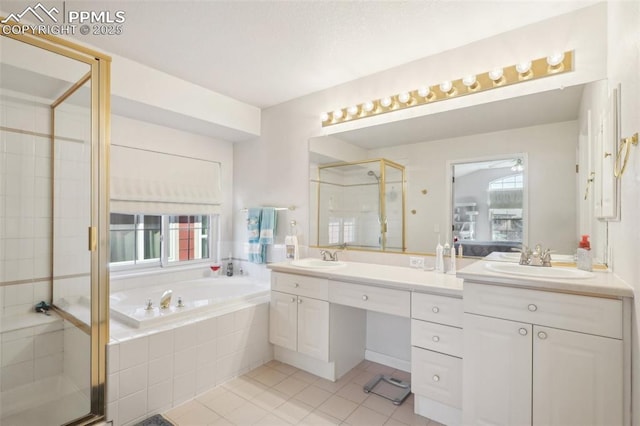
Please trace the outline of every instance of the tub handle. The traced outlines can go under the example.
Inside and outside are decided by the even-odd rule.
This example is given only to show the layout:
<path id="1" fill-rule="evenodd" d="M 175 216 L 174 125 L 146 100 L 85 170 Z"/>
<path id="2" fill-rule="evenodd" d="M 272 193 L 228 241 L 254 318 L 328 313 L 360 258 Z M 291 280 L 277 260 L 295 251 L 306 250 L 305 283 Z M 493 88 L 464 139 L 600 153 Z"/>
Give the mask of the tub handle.
<path id="1" fill-rule="evenodd" d="M 146 310 L 153 310 L 153 306 L 152 301 L 151 299 L 148 299 L 147 302 L 145 309 Z"/>

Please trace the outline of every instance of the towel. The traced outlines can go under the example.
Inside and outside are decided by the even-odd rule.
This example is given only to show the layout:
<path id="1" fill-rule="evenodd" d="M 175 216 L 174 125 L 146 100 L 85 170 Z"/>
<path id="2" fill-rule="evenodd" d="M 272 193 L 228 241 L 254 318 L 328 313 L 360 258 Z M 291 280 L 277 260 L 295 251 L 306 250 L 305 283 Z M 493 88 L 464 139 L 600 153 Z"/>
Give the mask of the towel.
<path id="1" fill-rule="evenodd" d="M 248 211 L 247 225 L 248 241 L 248 246 L 247 250 L 248 254 L 248 259 L 250 262 L 259 264 L 264 263 L 263 248 L 264 246 L 260 244 L 260 229 L 262 209 L 260 208 L 249 208 Z"/>
<path id="2" fill-rule="evenodd" d="M 260 221 L 260 236 L 259 240 L 260 244 L 265 245 L 270 245 L 274 243 L 274 236 L 276 232 L 276 211 L 273 207 L 262 208 L 262 211 Z"/>

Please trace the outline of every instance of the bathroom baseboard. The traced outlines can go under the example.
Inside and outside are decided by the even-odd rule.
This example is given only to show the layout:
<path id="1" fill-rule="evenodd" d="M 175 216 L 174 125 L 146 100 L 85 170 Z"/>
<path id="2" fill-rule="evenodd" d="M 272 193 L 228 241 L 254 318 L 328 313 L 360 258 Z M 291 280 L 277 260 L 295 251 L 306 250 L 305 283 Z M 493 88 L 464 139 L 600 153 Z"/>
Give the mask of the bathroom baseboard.
<path id="1" fill-rule="evenodd" d="M 365 352 L 365 358 L 366 360 L 374 362 L 407 372 L 411 372 L 411 365 L 410 361 L 400 359 L 384 354 L 373 351 L 367 349 Z"/>

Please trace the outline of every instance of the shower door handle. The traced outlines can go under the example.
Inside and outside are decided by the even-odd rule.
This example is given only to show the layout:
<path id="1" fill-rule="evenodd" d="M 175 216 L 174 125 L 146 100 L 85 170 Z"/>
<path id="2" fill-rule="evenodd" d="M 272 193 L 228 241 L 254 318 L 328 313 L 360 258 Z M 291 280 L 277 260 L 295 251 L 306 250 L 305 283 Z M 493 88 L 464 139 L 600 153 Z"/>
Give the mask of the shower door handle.
<path id="1" fill-rule="evenodd" d="M 97 247 L 97 227 L 91 226 L 89 227 L 88 228 L 88 250 L 91 251 L 96 251 Z"/>

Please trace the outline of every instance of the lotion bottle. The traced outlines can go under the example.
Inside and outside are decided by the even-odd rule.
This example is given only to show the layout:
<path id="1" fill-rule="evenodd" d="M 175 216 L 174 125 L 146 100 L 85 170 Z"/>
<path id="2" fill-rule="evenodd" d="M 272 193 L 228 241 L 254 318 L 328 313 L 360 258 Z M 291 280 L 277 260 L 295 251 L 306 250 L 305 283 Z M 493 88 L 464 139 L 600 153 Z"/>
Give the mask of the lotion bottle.
<path id="1" fill-rule="evenodd" d="M 577 250 L 577 265 L 578 269 L 586 271 L 592 271 L 593 262 L 589 239 L 589 235 L 582 235 L 582 239 L 579 243 L 579 246 Z"/>
<path id="2" fill-rule="evenodd" d="M 444 249 L 440 242 L 440 238 L 439 237 L 438 244 L 436 247 L 436 256 L 435 267 L 435 271 L 440 273 L 444 273 Z"/>

